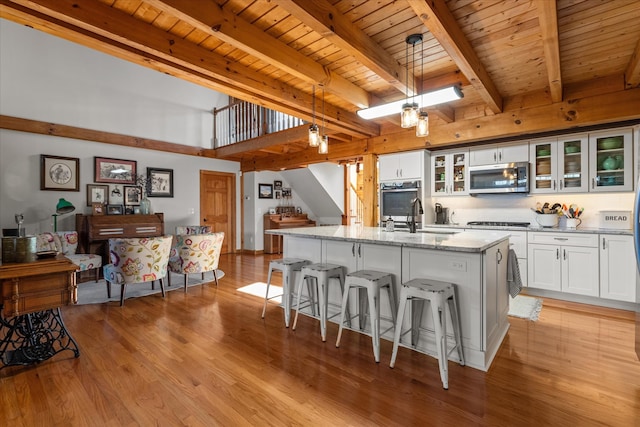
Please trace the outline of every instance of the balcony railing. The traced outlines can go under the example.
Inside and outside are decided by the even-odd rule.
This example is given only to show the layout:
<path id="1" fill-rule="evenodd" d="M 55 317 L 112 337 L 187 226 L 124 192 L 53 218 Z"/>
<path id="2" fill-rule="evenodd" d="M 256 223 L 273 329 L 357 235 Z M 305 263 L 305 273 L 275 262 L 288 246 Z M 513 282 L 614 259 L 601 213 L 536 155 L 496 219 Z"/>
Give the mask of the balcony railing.
<path id="1" fill-rule="evenodd" d="M 213 111 L 214 121 L 213 125 L 214 139 L 214 149 L 269 134 L 303 125 L 305 122 L 298 118 L 243 101 L 233 101 L 228 105 L 221 108 L 215 108 Z"/>

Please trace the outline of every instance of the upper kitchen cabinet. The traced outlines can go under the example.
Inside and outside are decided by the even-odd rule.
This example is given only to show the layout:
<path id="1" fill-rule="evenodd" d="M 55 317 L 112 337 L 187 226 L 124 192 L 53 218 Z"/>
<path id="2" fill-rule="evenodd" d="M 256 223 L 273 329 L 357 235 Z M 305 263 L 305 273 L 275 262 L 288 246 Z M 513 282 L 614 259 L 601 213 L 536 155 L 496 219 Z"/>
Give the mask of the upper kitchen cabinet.
<path id="1" fill-rule="evenodd" d="M 423 180 L 424 176 L 425 157 L 427 153 L 423 150 L 417 151 L 397 153 L 379 156 L 379 181 L 408 181 Z"/>
<path id="2" fill-rule="evenodd" d="M 531 193 L 584 192 L 588 191 L 588 134 L 579 134 L 552 138 L 542 139 L 531 141 L 529 146 L 531 162 Z"/>
<path id="3" fill-rule="evenodd" d="M 490 145 L 482 147 L 470 149 L 469 156 L 469 166 L 506 163 L 519 162 L 529 162 L 529 150 L 527 142 L 522 142 L 517 144 L 508 144 Z"/>
<path id="4" fill-rule="evenodd" d="M 430 183 L 432 196 L 444 196 L 465 195 L 469 195 L 468 178 L 468 166 L 467 168 L 469 153 L 467 150 L 453 150 L 455 151 L 439 152 L 433 153 L 431 157 L 431 175 Z"/>
<path id="5" fill-rule="evenodd" d="M 614 129 L 589 134 L 589 149 L 590 191 L 602 192 L 607 191 L 633 191 L 632 152 L 632 129 Z"/>

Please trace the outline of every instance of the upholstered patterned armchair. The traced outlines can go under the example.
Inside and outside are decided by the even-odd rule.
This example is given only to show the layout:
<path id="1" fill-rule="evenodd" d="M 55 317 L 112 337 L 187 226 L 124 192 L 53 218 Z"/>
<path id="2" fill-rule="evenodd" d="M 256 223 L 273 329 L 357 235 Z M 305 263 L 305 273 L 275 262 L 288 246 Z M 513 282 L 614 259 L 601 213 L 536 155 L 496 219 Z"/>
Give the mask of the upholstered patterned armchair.
<path id="1" fill-rule="evenodd" d="M 163 237 L 139 238 L 109 239 L 109 253 L 111 264 L 104 266 L 104 276 L 107 283 L 107 295 L 111 298 L 111 284 L 121 285 L 120 306 L 124 304 L 125 289 L 127 284 L 136 283 L 153 282 L 159 279 L 163 298 L 165 296 L 164 283 L 164 278 L 167 274 L 167 268 L 173 237 L 168 235 Z"/>
<path id="2" fill-rule="evenodd" d="M 36 235 L 36 239 L 37 251 L 45 251 L 54 250 L 62 254 L 74 263 L 78 268 L 77 272 L 85 271 L 95 269 L 95 277 L 96 283 L 99 279 L 99 272 L 102 265 L 102 259 L 101 255 L 93 254 L 77 254 L 76 252 L 78 245 L 78 235 L 77 231 L 61 231 L 57 232 L 47 232 Z"/>
<path id="3" fill-rule="evenodd" d="M 181 274 L 184 274 L 184 291 L 187 292 L 188 274 L 195 273 L 201 273 L 213 271 L 214 279 L 217 287 L 218 283 L 216 272 L 218 265 L 224 237 L 224 232 L 194 235 L 176 235 L 169 262 L 169 271 Z"/>

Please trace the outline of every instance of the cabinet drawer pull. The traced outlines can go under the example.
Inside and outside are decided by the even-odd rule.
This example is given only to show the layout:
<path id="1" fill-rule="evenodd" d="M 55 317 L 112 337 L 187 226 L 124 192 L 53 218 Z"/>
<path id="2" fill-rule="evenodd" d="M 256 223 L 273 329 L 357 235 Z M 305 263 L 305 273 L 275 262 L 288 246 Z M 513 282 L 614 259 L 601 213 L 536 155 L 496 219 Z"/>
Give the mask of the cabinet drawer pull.
<path id="1" fill-rule="evenodd" d="M 604 236 L 602 239 L 602 248 L 603 250 L 606 249 L 606 242 Z"/>
<path id="2" fill-rule="evenodd" d="M 567 238 L 554 237 L 554 240 L 565 241 L 570 240 Z"/>

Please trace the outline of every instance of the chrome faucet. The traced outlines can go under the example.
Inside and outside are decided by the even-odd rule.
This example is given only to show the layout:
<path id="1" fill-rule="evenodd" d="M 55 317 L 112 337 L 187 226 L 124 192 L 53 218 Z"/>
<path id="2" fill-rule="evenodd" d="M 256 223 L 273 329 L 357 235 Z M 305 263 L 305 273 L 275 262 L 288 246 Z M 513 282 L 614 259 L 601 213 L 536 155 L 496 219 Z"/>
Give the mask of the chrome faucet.
<path id="1" fill-rule="evenodd" d="M 411 206 L 410 221 L 408 217 L 409 233 L 416 233 L 416 217 L 424 213 L 421 201 L 419 197 L 417 197 L 411 201 Z M 416 211 L 417 208 L 417 213 Z"/>

